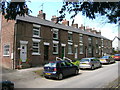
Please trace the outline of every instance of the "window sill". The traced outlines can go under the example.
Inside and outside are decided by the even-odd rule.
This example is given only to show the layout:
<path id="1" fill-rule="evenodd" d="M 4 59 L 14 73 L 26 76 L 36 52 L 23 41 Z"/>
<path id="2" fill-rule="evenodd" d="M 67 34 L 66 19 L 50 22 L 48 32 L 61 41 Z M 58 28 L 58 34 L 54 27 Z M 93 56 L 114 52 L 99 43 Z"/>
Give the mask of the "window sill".
<path id="1" fill-rule="evenodd" d="M 39 36 L 33 36 L 33 38 L 42 38 Z"/>
<path id="2" fill-rule="evenodd" d="M 32 55 L 42 55 L 39 53 L 32 53 Z"/>
<path id="3" fill-rule="evenodd" d="M 53 53 L 53 55 L 58 55 L 58 53 Z"/>
<path id="4" fill-rule="evenodd" d="M 84 53 L 79 53 L 82 54 Z"/>
<path id="5" fill-rule="evenodd" d="M 2 55 L 5 57 L 9 57 L 11 55 Z"/>
<path id="6" fill-rule="evenodd" d="M 68 42 L 74 42 L 72 40 L 68 40 Z"/>
<path id="7" fill-rule="evenodd" d="M 69 53 L 67 54 L 72 55 L 74 53 Z"/>

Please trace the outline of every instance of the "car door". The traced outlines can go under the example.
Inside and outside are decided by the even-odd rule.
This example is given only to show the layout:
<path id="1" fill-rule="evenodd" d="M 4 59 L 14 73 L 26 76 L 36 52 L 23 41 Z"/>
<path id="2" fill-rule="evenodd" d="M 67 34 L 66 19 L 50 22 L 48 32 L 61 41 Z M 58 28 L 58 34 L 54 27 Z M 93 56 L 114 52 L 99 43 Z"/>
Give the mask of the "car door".
<path id="1" fill-rule="evenodd" d="M 65 62 L 61 62 L 60 65 L 60 70 L 62 70 L 58 72 L 63 72 L 61 73 L 65 76 L 69 75 L 69 68 L 66 64 Z"/>
<path id="2" fill-rule="evenodd" d="M 100 67 L 100 62 L 97 58 L 96 61 L 96 67 Z"/>
<path id="3" fill-rule="evenodd" d="M 66 62 L 66 65 L 68 68 L 69 73 L 68 74 L 70 75 L 74 73 L 75 72 L 75 68 L 73 64 L 70 62 Z"/>
<path id="4" fill-rule="evenodd" d="M 97 59 L 92 59 L 94 64 L 94 67 L 97 67 L 97 63 L 98 64 L 96 60 Z"/>

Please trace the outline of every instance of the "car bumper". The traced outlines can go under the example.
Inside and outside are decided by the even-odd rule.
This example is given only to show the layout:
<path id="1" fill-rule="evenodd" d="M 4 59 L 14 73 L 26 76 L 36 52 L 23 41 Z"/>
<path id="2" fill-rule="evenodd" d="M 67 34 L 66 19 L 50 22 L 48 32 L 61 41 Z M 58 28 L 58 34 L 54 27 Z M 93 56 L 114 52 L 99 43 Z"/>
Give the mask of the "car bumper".
<path id="1" fill-rule="evenodd" d="M 103 64 L 108 64 L 110 62 L 106 61 L 99 61 Z"/>
<path id="2" fill-rule="evenodd" d="M 83 68 L 91 68 L 91 65 L 81 65 L 78 67 Z"/>
<path id="3" fill-rule="evenodd" d="M 114 60 L 120 60 L 120 58 L 114 58 Z"/>
<path id="4" fill-rule="evenodd" d="M 57 78 L 58 74 L 57 76 L 57 73 L 45 72 L 43 72 L 44 77 L 55 78 Z"/>

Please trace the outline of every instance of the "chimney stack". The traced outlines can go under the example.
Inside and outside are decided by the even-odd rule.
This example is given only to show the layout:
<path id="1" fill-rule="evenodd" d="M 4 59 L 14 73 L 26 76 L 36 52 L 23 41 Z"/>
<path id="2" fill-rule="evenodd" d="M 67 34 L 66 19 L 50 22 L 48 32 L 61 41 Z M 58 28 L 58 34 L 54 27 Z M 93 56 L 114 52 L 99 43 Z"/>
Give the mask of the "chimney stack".
<path id="1" fill-rule="evenodd" d="M 94 34 L 97 34 L 97 31 L 95 30 L 90 31 Z"/>
<path id="2" fill-rule="evenodd" d="M 85 25 L 84 27 L 82 23 L 80 27 L 79 28 L 79 29 L 84 31 L 85 29 Z"/>
<path id="3" fill-rule="evenodd" d="M 37 17 L 41 19 L 46 19 L 45 16 L 46 18 L 46 14 L 42 12 L 44 11 L 42 10 L 40 11 L 39 12 L 39 13 Z"/>
<path id="4" fill-rule="evenodd" d="M 97 32 L 96 33 L 96 34 L 101 35 L 101 31 Z"/>
<path id="5" fill-rule="evenodd" d="M 58 16 L 57 18 L 55 14 L 53 17 L 52 15 L 51 21 L 54 21 L 52 22 L 57 23 Z"/>
<path id="6" fill-rule="evenodd" d="M 89 28 L 87 25 L 85 30 L 88 32 L 91 32 L 92 30 L 92 28 Z"/>
<path id="7" fill-rule="evenodd" d="M 62 24 L 66 26 L 69 26 L 69 21 L 67 21 L 66 19 L 62 21 Z"/>
<path id="8" fill-rule="evenodd" d="M 75 28 L 78 28 L 78 24 L 73 24 L 71 25 Z"/>

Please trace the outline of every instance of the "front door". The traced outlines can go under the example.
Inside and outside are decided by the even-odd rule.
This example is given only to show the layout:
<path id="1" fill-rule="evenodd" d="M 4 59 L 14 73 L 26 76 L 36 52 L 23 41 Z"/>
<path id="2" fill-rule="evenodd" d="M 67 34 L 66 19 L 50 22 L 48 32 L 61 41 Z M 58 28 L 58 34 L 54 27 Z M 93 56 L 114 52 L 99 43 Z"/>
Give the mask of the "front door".
<path id="1" fill-rule="evenodd" d="M 78 57 L 78 49 L 79 48 L 75 47 L 75 59 L 79 58 Z"/>
<path id="2" fill-rule="evenodd" d="M 48 61 L 48 57 L 49 47 L 48 45 L 44 45 L 44 60 L 47 61 Z"/>
<path id="3" fill-rule="evenodd" d="M 65 47 L 62 47 L 62 54 L 61 58 L 63 59 L 64 56 L 65 58 Z"/>
<path id="4" fill-rule="evenodd" d="M 26 62 L 27 56 L 27 45 L 25 44 L 21 44 L 20 57 L 20 59 L 23 61 L 21 62 Z"/>

